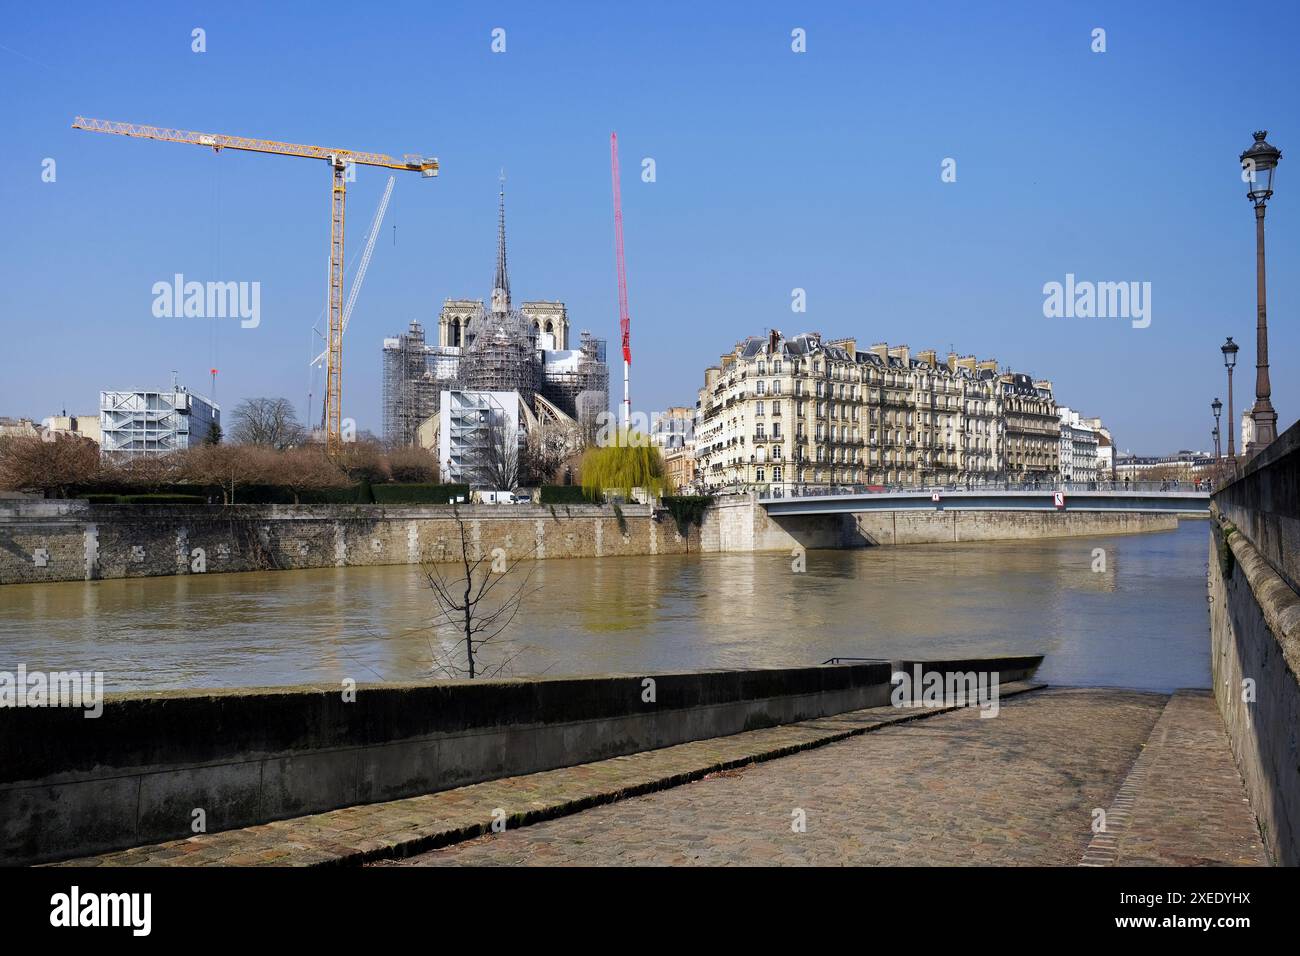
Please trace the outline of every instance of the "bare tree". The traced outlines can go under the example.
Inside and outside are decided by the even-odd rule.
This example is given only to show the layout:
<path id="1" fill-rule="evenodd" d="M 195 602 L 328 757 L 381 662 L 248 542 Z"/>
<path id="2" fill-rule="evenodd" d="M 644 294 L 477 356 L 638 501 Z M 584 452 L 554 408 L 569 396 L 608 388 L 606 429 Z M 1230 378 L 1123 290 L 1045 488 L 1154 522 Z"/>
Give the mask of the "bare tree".
<path id="1" fill-rule="evenodd" d="M 489 668 L 483 667 L 480 657 L 486 647 L 496 644 L 518 615 L 525 597 L 539 589 L 527 590 L 536 562 L 522 578 L 511 578 L 511 574 L 523 557 L 508 563 L 504 551 L 473 554 L 475 550 L 458 509 L 452 509 L 458 527 L 460 548 L 459 563 L 464 575 L 450 580 L 438 564 L 424 565 L 426 583 L 434 595 L 441 621 L 455 628 L 460 633 L 457 643 L 465 656 L 462 664 L 458 651 L 445 654 L 433 653 L 433 667 L 449 678 L 497 677 L 523 650 L 518 650 Z M 510 582 L 505 589 L 498 590 L 499 585 Z"/>
<path id="2" fill-rule="evenodd" d="M 305 431 L 297 418 L 293 405 L 285 398 L 262 397 L 242 400 L 235 408 L 231 416 L 231 439 L 238 444 L 266 446 L 280 450 L 302 443 Z"/>
<path id="3" fill-rule="evenodd" d="M 294 504 L 299 504 L 301 495 L 304 491 L 346 487 L 351 482 L 341 468 L 329 460 L 322 446 L 289 449 L 276 455 L 268 461 L 267 483 L 285 488 L 292 493 Z"/>
<path id="4" fill-rule="evenodd" d="M 377 441 L 372 439 L 343 442 L 337 457 L 337 461 L 350 479 L 376 482 L 387 481 L 391 474 L 382 445 Z"/>
<path id="5" fill-rule="evenodd" d="M 181 466 L 183 454 L 172 453 L 163 455 L 136 455 L 128 457 L 111 456 L 101 461 L 100 469 L 95 478 L 95 486 L 125 489 L 140 492 L 156 492 L 164 487 L 175 483 L 183 477 Z"/>
<path id="6" fill-rule="evenodd" d="M 179 473 L 187 481 L 197 484 L 221 487 L 224 505 L 235 503 L 236 490 L 239 486 L 265 482 L 272 471 L 271 461 L 273 453 L 254 445 L 201 445 L 185 450 Z"/>
<path id="7" fill-rule="evenodd" d="M 94 441 L 67 433 L 56 433 L 45 436 L 21 435 L 0 437 L 0 489 L 40 491 L 45 497 L 66 497 L 69 488 L 93 481 L 100 469 L 99 447 Z"/>
<path id="8" fill-rule="evenodd" d="M 583 447 L 581 427 L 576 425 L 568 426 L 553 422 L 547 422 L 529 433 L 526 441 L 523 462 L 520 470 L 523 481 L 540 484 L 553 482 L 571 455 Z"/>
<path id="9" fill-rule="evenodd" d="M 399 482 L 429 482 L 436 481 L 438 476 L 438 462 L 435 454 L 427 449 L 412 446 L 391 449 L 387 455 L 388 466 L 393 480 Z"/>
<path id="10" fill-rule="evenodd" d="M 467 471 L 473 483 L 493 490 L 512 491 L 520 485 L 522 459 L 518 427 L 503 416 L 489 412 L 484 422 L 482 437 L 469 456 Z"/>

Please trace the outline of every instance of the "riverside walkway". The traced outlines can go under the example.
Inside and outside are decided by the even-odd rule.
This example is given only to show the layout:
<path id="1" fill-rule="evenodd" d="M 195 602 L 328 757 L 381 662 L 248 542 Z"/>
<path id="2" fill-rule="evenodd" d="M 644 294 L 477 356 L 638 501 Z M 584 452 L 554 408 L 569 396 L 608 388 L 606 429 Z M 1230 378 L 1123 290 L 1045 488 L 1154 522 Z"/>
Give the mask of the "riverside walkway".
<path id="1" fill-rule="evenodd" d="M 998 716 L 982 719 L 979 708 L 903 709 L 883 707 L 763 729 L 380 804 L 370 804 L 67 862 L 75 865 L 307 865 L 372 862 L 381 865 L 959 865 L 1265 865 L 1269 863 L 1212 698 L 1201 690 L 1165 694 L 1015 684 L 1004 686 Z M 1106 811 L 1106 831 L 1093 833 L 1097 811 Z M 493 820 L 505 821 L 505 832 L 491 833 Z"/>
<path id="2" fill-rule="evenodd" d="M 784 759 L 711 776 L 692 784 L 418 856 L 405 864 L 606 865 L 1267 865 L 1268 861 L 1210 696 L 1194 693 L 1165 696 L 1118 691 L 1049 690 L 1006 701 L 998 717 L 986 720 L 970 708 L 899 725 Z M 1108 834 L 1091 834 L 1094 808 L 1106 810 Z M 807 832 L 794 832 L 792 815 L 802 810 Z"/>

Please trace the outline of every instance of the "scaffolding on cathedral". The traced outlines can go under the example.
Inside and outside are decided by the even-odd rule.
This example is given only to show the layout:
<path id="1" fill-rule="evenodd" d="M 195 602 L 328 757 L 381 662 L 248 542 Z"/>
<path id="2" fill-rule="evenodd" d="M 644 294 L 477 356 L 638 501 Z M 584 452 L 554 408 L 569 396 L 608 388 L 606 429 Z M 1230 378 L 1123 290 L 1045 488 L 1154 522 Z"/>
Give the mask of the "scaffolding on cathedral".
<path id="1" fill-rule="evenodd" d="M 564 422 L 565 418 L 589 430 L 608 407 L 609 376 L 605 341 L 583 330 L 578 349 L 567 348 L 568 319 L 561 301 L 524 302 L 522 311 L 512 306 L 506 259 L 504 189 L 500 194 L 496 271 L 489 305 L 479 300 L 447 300 L 439 325 L 439 345 L 428 345 L 419 322 L 413 320 L 407 333 L 384 341 L 383 413 L 385 442 L 395 446 L 421 443 L 424 424 L 439 415 L 443 390 L 518 394 L 521 423 L 525 429 L 543 417 Z"/>
<path id="2" fill-rule="evenodd" d="M 475 333 L 472 341 L 461 358 L 458 378 L 461 389 L 476 391 L 517 391 L 528 404 L 539 389 L 539 371 L 537 367 L 537 333 L 531 320 L 515 309 L 502 312 L 486 311 L 474 320 Z"/>
<path id="3" fill-rule="evenodd" d="M 594 424 L 598 415 L 608 410 L 609 382 L 609 370 L 606 361 L 606 341 L 595 338 L 589 331 L 583 330 L 580 337 L 580 348 L 572 353 L 550 353 L 543 365 L 542 395 L 577 422 L 586 426 Z"/>
<path id="4" fill-rule="evenodd" d="M 459 351 L 428 346 L 419 320 L 412 320 L 407 332 L 397 337 L 384 339 L 382 392 L 384 441 L 391 446 L 405 446 L 415 444 L 419 427 L 428 418 L 437 414 L 440 392 L 455 375 L 455 356 L 450 353 Z"/>

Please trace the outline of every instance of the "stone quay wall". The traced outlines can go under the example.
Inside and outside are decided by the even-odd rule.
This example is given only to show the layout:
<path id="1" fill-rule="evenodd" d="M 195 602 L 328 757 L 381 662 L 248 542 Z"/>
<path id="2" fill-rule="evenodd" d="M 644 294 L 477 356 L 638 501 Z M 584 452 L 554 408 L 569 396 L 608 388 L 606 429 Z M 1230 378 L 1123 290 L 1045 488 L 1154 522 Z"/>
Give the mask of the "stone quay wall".
<path id="1" fill-rule="evenodd" d="M 0 503 L 0 585 L 183 574 L 438 562 L 460 559 L 460 532 L 449 506 L 310 505 L 167 506 L 163 505 L 91 505 L 83 501 L 6 500 Z M 502 549 L 509 560 L 724 552 L 789 551 L 795 548 L 838 548 L 1095 535 L 1171 530 L 1177 527 L 1176 515 L 1114 512 L 890 511 L 843 515 L 770 516 L 752 495 L 718 498 L 699 527 L 688 526 L 683 537 L 668 512 L 642 505 L 611 506 L 461 505 L 472 558 Z"/>
<path id="2" fill-rule="evenodd" d="M 1208 579 L 1213 687 L 1237 763 L 1272 857 L 1282 865 L 1300 866 L 1300 568 L 1300 427 L 1297 423 L 1248 464 L 1242 476 L 1213 495 Z"/>
<path id="3" fill-rule="evenodd" d="M 34 863 L 189 836 L 198 809 L 208 833 L 359 804 L 400 798 L 889 703 L 890 664 L 882 663 L 745 671 L 360 685 L 350 699 L 344 687 L 295 687 L 105 695 L 103 714 L 91 720 L 72 708 L 0 709 L 0 865 Z"/>
<path id="4" fill-rule="evenodd" d="M 82 501 L 0 501 L 0 584 L 90 580 L 180 574 L 437 562 L 461 559 L 460 530 L 449 506 L 340 506 L 236 505 L 232 506 L 92 505 Z M 477 505 L 459 507 L 473 559 L 502 548 L 508 559 L 674 554 L 700 551 L 700 530 L 690 525 L 684 538 L 669 515 L 641 505 L 609 506 Z"/>
<path id="5" fill-rule="evenodd" d="M 894 670 L 914 665 L 877 661 L 828 666 L 478 681 L 207 690 L 106 694 L 101 715 L 88 719 L 80 708 L 52 707 L 0 710 L 0 865 L 43 862 L 189 836 L 199 818 L 209 833 L 364 803 L 380 802 L 747 731 L 891 704 Z M 927 673 L 998 673 L 1000 685 L 1032 678 L 1043 658 L 1034 656 L 923 663 Z"/>
<path id="6" fill-rule="evenodd" d="M 854 548 L 887 545 L 928 544 L 1120 534 L 1175 530 L 1179 524 L 1177 514 L 1118 512 L 1069 511 L 1056 512 L 952 510 L 936 511 L 900 510 L 843 514 L 772 516 L 747 495 L 718 499 L 701 529 L 701 551 L 790 551 L 796 548 Z"/>

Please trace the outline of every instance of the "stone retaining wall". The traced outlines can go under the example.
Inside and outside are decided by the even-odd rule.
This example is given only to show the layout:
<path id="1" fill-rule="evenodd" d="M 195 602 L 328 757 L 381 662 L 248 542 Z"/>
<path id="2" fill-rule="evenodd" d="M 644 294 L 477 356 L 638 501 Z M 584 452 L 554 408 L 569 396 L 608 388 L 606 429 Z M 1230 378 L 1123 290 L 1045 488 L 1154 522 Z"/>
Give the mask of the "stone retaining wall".
<path id="1" fill-rule="evenodd" d="M 0 709 L 0 865 L 41 862 L 189 836 L 200 814 L 207 833 L 359 804 L 385 801 L 766 727 L 890 704 L 893 663 L 883 662 L 741 671 L 361 685 L 350 695 L 346 687 L 299 687 L 109 694 L 97 719 L 71 708 Z M 1003 684 L 1032 677 L 1041 656 L 926 663 L 928 671 L 997 671 Z"/>
<path id="2" fill-rule="evenodd" d="M 1212 506 L 1208 583 L 1214 693 L 1241 773 L 1271 854 L 1281 865 L 1300 865 L 1300 596 L 1296 589 L 1300 556 L 1300 427 L 1295 425 L 1248 465 L 1242 477 L 1215 494 Z"/>
<path id="3" fill-rule="evenodd" d="M 428 562 L 460 560 L 460 531 L 449 506 L 324 506 L 238 505 L 233 506 L 89 505 L 84 502 L 0 502 L 0 584 L 87 580 L 178 574 Z M 460 507 L 473 558 L 501 548 L 509 558 L 590 557 L 698 552 L 700 531 L 692 526 L 684 539 L 671 518 L 646 506 L 600 507 L 595 506 L 485 505 Z"/>
<path id="4" fill-rule="evenodd" d="M 719 499 L 702 528 L 701 547 L 703 551 L 789 551 L 795 548 L 850 548 L 883 545 L 928 544 L 992 540 L 1027 539 L 1153 532 L 1177 529 L 1179 517 L 1175 514 L 1090 511 L 1049 512 L 953 510 L 937 511 L 904 510 L 820 515 L 770 515 L 748 495 Z"/>
<path id="5" fill-rule="evenodd" d="M 649 679 L 633 676 L 361 685 L 350 702 L 341 688 L 305 687 L 107 695 L 102 717 L 90 719 L 68 708 L 0 709 L 0 863 L 28 863 L 189 836 L 198 809 L 209 832 L 364 803 L 404 797 L 888 703 L 888 663 L 653 676 Z"/>
<path id="6" fill-rule="evenodd" d="M 0 585 L 180 574 L 432 562 L 460 559 L 459 531 L 449 506 L 236 505 L 232 506 L 92 505 L 79 501 L 0 501 Z M 1177 515 L 1121 512 L 889 511 L 842 515 L 770 516 L 752 495 L 719 498 L 706 514 L 702 527 L 689 526 L 684 538 L 667 512 L 636 504 L 621 507 L 512 505 L 461 506 L 473 558 L 501 548 L 510 559 L 623 556 L 709 552 L 789 551 L 795 548 L 832 548 L 1097 535 L 1171 530 L 1177 527 Z"/>

